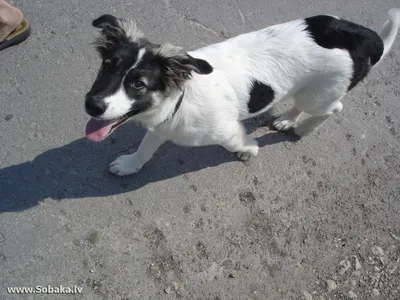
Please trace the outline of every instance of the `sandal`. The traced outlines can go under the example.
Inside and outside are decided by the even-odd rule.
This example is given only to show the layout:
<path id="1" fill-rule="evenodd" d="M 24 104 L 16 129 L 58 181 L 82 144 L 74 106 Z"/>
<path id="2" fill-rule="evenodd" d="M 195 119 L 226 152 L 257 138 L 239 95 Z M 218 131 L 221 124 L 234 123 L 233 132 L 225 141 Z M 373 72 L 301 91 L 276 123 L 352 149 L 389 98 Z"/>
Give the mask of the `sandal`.
<path id="1" fill-rule="evenodd" d="M 17 45 L 18 44 L 22 42 L 28 38 L 31 32 L 29 22 L 24 16 L 22 23 L 9 35 L 2 41 L 0 41 L 0 51 L 11 46 Z"/>

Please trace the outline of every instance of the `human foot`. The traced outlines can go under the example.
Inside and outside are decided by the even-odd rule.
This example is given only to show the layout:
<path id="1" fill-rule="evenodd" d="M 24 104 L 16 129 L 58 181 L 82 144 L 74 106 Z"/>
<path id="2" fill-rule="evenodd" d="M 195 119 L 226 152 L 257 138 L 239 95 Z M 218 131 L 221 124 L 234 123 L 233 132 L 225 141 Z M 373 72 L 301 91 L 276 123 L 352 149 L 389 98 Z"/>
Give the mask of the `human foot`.
<path id="1" fill-rule="evenodd" d="M 21 11 L 17 8 L 10 5 L 3 0 L 0 0 L 0 42 L 4 41 L 22 22 L 23 20 L 23 15 Z"/>

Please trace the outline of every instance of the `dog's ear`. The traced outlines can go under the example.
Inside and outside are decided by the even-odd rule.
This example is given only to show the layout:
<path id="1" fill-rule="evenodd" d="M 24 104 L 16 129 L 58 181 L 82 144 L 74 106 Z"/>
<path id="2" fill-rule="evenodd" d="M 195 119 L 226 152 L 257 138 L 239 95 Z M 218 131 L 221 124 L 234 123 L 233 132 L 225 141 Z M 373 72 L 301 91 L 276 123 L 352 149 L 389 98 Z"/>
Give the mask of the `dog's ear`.
<path id="1" fill-rule="evenodd" d="M 167 85 L 172 86 L 181 86 L 182 83 L 191 77 L 191 72 L 193 71 L 199 74 L 203 75 L 210 74 L 213 70 L 212 66 L 206 61 L 201 59 L 194 58 L 186 53 L 182 54 L 171 57 L 166 59 L 166 73 L 165 73 Z"/>
<path id="2" fill-rule="evenodd" d="M 135 22 L 131 20 L 127 20 L 115 17 L 109 14 L 105 14 L 96 19 L 92 23 L 92 25 L 97 28 L 103 29 L 103 34 L 111 33 L 125 36 L 129 41 L 136 41 L 139 39 L 143 38 L 143 34 L 137 27 Z"/>
<path id="3" fill-rule="evenodd" d="M 105 14 L 96 19 L 92 22 L 92 25 L 97 28 L 105 29 L 108 27 L 120 28 L 119 27 L 118 19 L 117 18 L 113 16 L 108 14 Z"/>
<path id="4" fill-rule="evenodd" d="M 126 36 L 122 30 L 121 31 L 120 20 L 115 17 L 111 15 L 106 14 L 101 16 L 93 21 L 92 24 L 94 27 L 102 29 L 100 33 L 96 38 L 93 43 L 103 59 L 111 54 L 118 45 L 126 41 Z"/>
<path id="5" fill-rule="evenodd" d="M 210 74 L 213 70 L 212 66 L 206 61 L 202 59 L 200 59 L 194 58 L 186 53 L 185 54 L 172 57 L 169 60 L 170 65 L 178 69 L 181 69 L 181 71 L 193 71 L 199 74 L 204 75 Z"/>
<path id="6" fill-rule="evenodd" d="M 166 84 L 169 86 L 180 86 L 183 82 L 191 77 L 191 72 L 193 71 L 199 74 L 203 75 L 210 74 L 213 70 L 212 66 L 208 62 L 204 60 L 195 58 L 184 52 L 178 47 L 168 44 L 164 44 L 155 50 L 156 55 L 161 56 L 164 62 L 165 75 Z"/>
<path id="7" fill-rule="evenodd" d="M 93 43 L 96 47 L 99 53 L 104 57 L 111 53 L 115 50 L 117 46 L 122 44 L 126 44 L 130 42 L 137 42 L 143 37 L 143 33 L 138 29 L 136 25 L 133 21 L 117 18 L 109 14 L 105 14 L 94 20 L 92 24 L 94 27 L 102 29 L 99 35 Z"/>

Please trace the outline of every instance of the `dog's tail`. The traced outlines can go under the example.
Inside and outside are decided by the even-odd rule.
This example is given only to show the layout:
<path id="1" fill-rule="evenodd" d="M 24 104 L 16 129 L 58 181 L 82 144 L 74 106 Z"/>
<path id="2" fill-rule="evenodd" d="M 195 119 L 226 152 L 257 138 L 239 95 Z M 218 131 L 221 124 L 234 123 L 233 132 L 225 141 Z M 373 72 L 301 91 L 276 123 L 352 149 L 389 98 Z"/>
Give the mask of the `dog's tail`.
<path id="1" fill-rule="evenodd" d="M 399 29 L 400 25 L 400 8 L 393 8 L 395 9 L 390 9 L 388 13 L 389 17 L 389 18 L 384 25 L 379 35 L 383 41 L 384 45 L 384 50 L 382 55 L 380 59 L 380 61 L 385 57 L 390 50 L 392 46 Z"/>

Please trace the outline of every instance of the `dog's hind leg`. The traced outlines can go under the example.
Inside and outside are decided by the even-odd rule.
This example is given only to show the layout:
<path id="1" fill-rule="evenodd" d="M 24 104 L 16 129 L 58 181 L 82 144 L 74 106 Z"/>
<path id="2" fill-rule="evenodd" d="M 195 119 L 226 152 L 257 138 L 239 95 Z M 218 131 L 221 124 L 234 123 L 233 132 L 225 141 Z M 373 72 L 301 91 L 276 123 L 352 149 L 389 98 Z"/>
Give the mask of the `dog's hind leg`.
<path id="1" fill-rule="evenodd" d="M 286 131 L 290 129 L 296 125 L 300 118 L 302 114 L 302 111 L 298 110 L 294 105 L 293 107 L 275 119 L 272 123 L 273 128 L 274 128 L 279 131 Z"/>
<path id="2" fill-rule="evenodd" d="M 335 114 L 339 113 L 343 108 L 343 104 L 338 100 L 328 107 L 324 112 L 317 115 L 313 115 L 301 121 L 298 125 L 294 130 L 295 133 L 300 136 L 307 136 L 320 126 L 329 118 Z"/>
<path id="3" fill-rule="evenodd" d="M 242 124 L 238 123 L 237 126 L 237 130 L 235 134 L 229 139 L 220 144 L 230 152 L 236 152 L 239 160 L 246 161 L 251 157 L 257 156 L 259 148 L 256 140 L 250 136 L 246 134 L 246 132 Z"/>
<path id="4" fill-rule="evenodd" d="M 123 155 L 119 157 L 114 161 L 110 164 L 109 171 L 114 174 L 120 176 L 130 175 L 139 171 L 146 162 L 149 161 L 157 149 L 163 144 L 165 140 L 160 137 L 149 131 L 148 131 L 143 139 L 140 144 L 137 151 L 135 153 L 128 155 Z"/>

